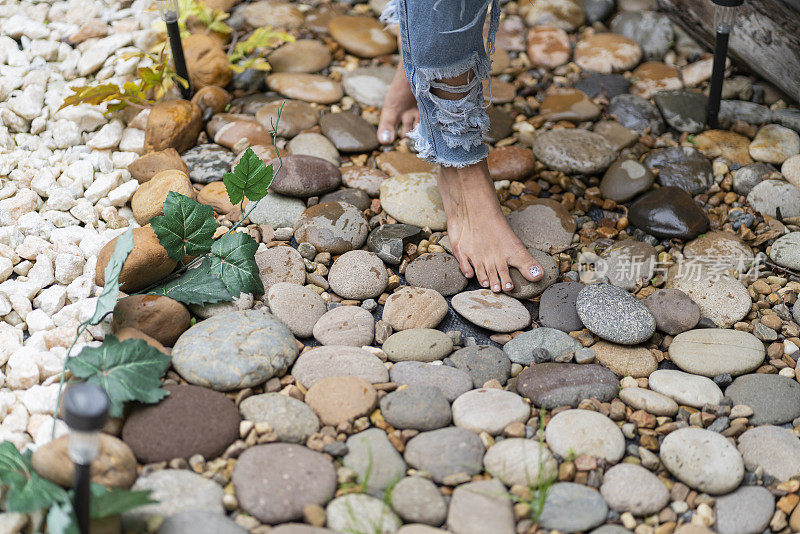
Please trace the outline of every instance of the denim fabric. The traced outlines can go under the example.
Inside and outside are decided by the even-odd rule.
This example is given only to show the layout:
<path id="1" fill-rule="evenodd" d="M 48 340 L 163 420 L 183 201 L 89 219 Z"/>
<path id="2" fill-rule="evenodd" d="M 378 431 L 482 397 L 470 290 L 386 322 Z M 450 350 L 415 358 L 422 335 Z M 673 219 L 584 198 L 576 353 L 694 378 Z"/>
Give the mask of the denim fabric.
<path id="1" fill-rule="evenodd" d="M 489 126 L 489 120 L 485 110 L 483 83 L 490 75 L 494 38 L 498 27 L 500 10 L 498 0 L 390 0 L 380 19 L 388 24 L 399 23 L 404 69 L 420 110 L 420 123 L 408 134 L 421 158 L 447 167 L 462 167 L 482 161 L 489 154 L 482 138 Z M 470 72 L 469 82 L 460 86 L 451 86 L 441 82 L 442 78 L 452 78 Z M 442 99 L 431 93 L 433 87 L 464 96 L 457 100 Z M 491 14 L 487 49 L 483 35 L 484 21 L 491 6 Z"/>

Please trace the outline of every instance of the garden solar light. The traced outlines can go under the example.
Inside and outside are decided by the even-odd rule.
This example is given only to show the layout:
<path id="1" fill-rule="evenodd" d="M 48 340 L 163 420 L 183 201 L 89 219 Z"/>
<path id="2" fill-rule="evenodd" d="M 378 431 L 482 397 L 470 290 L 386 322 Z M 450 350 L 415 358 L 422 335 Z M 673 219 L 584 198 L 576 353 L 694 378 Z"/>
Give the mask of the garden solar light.
<path id="1" fill-rule="evenodd" d="M 158 0 L 159 11 L 166 26 L 175 70 L 178 75 L 189 83 L 189 77 L 184 55 L 180 33 L 179 23 L 178 23 L 180 12 L 178 0 Z M 184 86 L 179 84 L 180 91 L 184 99 L 189 100 L 192 92 L 190 85 Z"/>
<path id="2" fill-rule="evenodd" d="M 744 0 L 712 0 L 715 5 L 715 17 L 714 26 L 716 34 L 713 67 L 707 110 L 707 121 L 710 128 L 718 128 L 718 116 L 720 104 L 729 37 L 734 27 L 737 8 L 743 4 Z"/>
<path id="3" fill-rule="evenodd" d="M 91 462 L 97 457 L 99 450 L 99 433 L 108 419 L 109 399 L 104 390 L 96 384 L 82 383 L 69 387 L 64 396 L 64 420 L 70 429 L 68 448 L 68 455 L 75 465 L 74 484 L 74 499 L 73 504 L 81 534 L 89 534 L 89 523 L 90 483 L 91 479 L 90 468 Z"/>

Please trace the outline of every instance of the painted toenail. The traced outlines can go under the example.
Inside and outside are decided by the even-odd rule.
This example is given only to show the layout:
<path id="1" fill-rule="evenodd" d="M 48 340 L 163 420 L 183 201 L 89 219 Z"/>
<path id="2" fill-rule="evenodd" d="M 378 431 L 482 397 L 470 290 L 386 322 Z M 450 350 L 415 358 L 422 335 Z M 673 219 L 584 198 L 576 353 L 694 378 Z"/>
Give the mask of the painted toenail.
<path id="1" fill-rule="evenodd" d="M 498 292 L 500 291 L 500 286 L 496 284 L 496 285 L 493 286 L 493 291 Z"/>
<path id="2" fill-rule="evenodd" d="M 391 132 L 388 130 L 384 130 L 380 132 L 380 141 L 385 142 L 389 142 L 391 139 Z"/>
<path id="3" fill-rule="evenodd" d="M 486 281 L 482 281 L 481 284 L 484 287 L 488 287 L 489 283 Z"/>
<path id="4" fill-rule="evenodd" d="M 511 283 L 507 283 L 505 286 L 505 288 L 509 290 L 513 288 L 513 284 Z"/>
<path id="5" fill-rule="evenodd" d="M 531 266 L 529 269 L 530 274 L 535 278 L 535 277 L 539 276 L 542 272 L 540 267 L 538 266 Z"/>

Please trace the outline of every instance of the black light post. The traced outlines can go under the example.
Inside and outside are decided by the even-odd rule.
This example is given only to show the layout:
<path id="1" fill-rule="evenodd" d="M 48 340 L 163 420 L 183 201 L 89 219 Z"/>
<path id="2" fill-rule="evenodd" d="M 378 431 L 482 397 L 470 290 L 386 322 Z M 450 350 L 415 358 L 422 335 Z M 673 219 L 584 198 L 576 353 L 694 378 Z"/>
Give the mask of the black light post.
<path id="1" fill-rule="evenodd" d="M 89 534 L 90 516 L 90 506 L 91 462 L 96 458 L 99 451 L 99 432 L 108 420 L 109 399 L 102 387 L 89 383 L 82 383 L 69 387 L 64 396 L 64 420 L 70 429 L 68 448 L 68 455 L 75 465 L 75 470 L 73 487 L 74 493 L 73 506 L 81 534 Z"/>
<path id="2" fill-rule="evenodd" d="M 187 88 L 179 84 L 180 91 L 184 99 L 189 100 L 192 95 L 192 91 L 188 71 L 185 60 L 180 33 L 179 23 L 178 23 L 180 12 L 178 0 L 158 0 L 159 9 L 162 19 L 165 23 L 169 40 L 172 57 L 176 73 L 187 82 Z"/>
<path id="3" fill-rule="evenodd" d="M 727 55 L 729 38 L 734 26 L 737 8 L 743 4 L 744 0 L 712 0 L 715 5 L 715 45 L 713 67 L 707 110 L 707 120 L 709 127 L 715 129 L 719 127 L 718 119 L 724 75 L 725 66 Z"/>

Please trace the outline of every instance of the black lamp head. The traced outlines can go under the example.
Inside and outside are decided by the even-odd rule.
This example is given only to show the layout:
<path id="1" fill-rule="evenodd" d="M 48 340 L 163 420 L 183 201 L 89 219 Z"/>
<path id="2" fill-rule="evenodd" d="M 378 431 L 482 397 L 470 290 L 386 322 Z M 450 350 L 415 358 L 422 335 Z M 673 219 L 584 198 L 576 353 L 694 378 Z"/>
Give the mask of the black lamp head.
<path id="1" fill-rule="evenodd" d="M 85 432 L 100 431 L 108 420 L 109 399 L 105 391 L 98 385 L 91 383 L 81 383 L 70 386 L 66 391 L 64 397 L 64 420 L 71 429 Z"/>
<path id="2" fill-rule="evenodd" d="M 716 5 L 724 7 L 737 7 L 743 5 L 744 0 L 711 0 Z"/>

